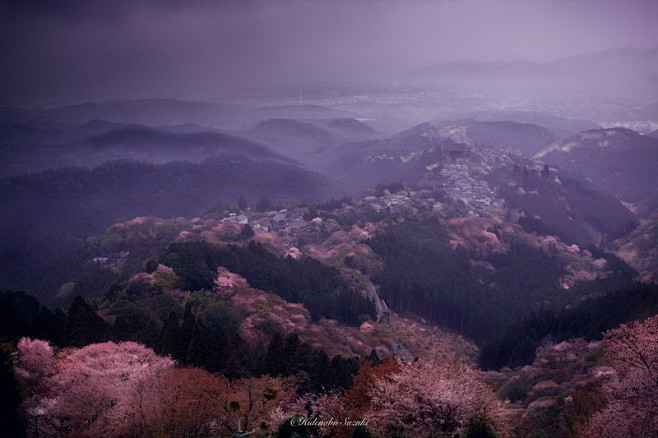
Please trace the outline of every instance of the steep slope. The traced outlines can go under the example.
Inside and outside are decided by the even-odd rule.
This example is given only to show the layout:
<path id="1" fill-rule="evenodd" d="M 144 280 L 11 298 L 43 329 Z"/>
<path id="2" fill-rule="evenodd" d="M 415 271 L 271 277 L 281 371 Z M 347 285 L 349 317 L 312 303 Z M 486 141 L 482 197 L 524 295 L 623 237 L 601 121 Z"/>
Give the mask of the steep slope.
<path id="1" fill-rule="evenodd" d="M 615 241 L 616 255 L 638 271 L 640 281 L 658 283 L 658 212 L 656 212 L 650 217 L 642 220 L 641 225 L 627 235 Z"/>
<path id="2" fill-rule="evenodd" d="M 528 226 L 547 227 L 551 234 L 556 234 L 566 241 L 582 245 L 604 245 L 634 229 L 639 223 L 633 214 L 611 195 L 580 176 L 561 171 L 542 175 L 539 166 L 529 164 L 523 167 L 516 166 L 512 169 L 502 168 L 493 171 L 488 177 L 489 181 L 496 186 L 496 194 L 504 199 L 507 207 L 516 209 L 526 216 L 524 223 Z"/>
<path id="3" fill-rule="evenodd" d="M 426 170 L 425 166 L 437 161 L 443 160 L 447 155 L 447 147 L 454 145 L 459 138 L 450 136 L 449 129 L 440 129 L 429 123 L 424 123 L 385 139 L 345 143 L 328 151 L 323 155 L 326 161 L 332 163 L 330 173 L 335 178 L 359 189 L 399 180 L 404 181 L 414 181 L 420 178 Z"/>
<path id="4" fill-rule="evenodd" d="M 618 196 L 624 201 L 638 205 L 638 214 L 643 217 L 655 210 L 658 206 L 658 139 L 641 135 L 634 131 L 622 128 L 613 128 L 587 131 L 567 140 L 556 142 L 539 153 L 534 157 L 545 162 L 573 172 L 578 172 L 590 178 L 604 189 Z"/>

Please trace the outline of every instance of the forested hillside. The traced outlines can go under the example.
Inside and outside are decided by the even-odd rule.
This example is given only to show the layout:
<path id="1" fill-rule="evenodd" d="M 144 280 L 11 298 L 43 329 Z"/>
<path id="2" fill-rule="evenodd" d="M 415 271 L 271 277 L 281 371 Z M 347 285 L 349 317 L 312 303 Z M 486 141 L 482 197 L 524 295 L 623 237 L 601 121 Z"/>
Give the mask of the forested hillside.
<path id="1" fill-rule="evenodd" d="M 7 268 L 2 270 L 1 282 L 7 287 L 22 288 L 34 292 L 42 288 L 53 288 L 52 284 L 38 273 L 56 270 L 54 262 L 76 248 L 90 235 L 99 234 L 119 219 L 131 219 L 137 216 L 151 215 L 167 218 L 199 215 L 221 202 L 234 206 L 240 196 L 254 203 L 265 194 L 275 199 L 301 198 L 312 200 L 332 192 L 332 184 L 320 175 L 289 165 L 267 161 L 253 161 L 241 155 L 225 155 L 206 160 L 201 163 L 179 162 L 158 165 L 129 161 L 111 162 L 93 169 L 72 168 L 55 170 L 3 180 L 0 186 L 0 208 L 4 212 L 0 218 L 0 259 Z"/>

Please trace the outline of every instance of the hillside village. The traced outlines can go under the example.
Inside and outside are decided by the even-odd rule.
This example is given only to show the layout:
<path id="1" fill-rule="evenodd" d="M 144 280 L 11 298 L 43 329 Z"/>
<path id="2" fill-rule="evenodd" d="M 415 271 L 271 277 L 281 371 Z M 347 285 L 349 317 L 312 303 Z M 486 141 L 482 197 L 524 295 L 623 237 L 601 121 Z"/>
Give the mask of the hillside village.
<path id="1" fill-rule="evenodd" d="M 558 175 L 540 164 L 521 160 L 518 152 L 471 143 L 460 145 L 458 152 L 449 154 L 448 159 L 427 165 L 426 171 L 415 185 L 396 183 L 370 189 L 358 199 L 345 198 L 318 205 L 291 205 L 286 208 L 259 210 L 248 207 L 220 213 L 207 213 L 192 219 L 180 217 L 174 221 L 177 232 L 174 241 L 182 241 L 202 239 L 214 243 L 228 243 L 254 239 L 259 242 L 269 244 L 280 256 L 296 258 L 306 255 L 324 260 L 344 270 L 345 255 L 335 260 L 326 259 L 326 255 L 335 252 L 339 245 L 349 241 L 362 242 L 372 236 L 379 222 L 388 218 L 402 218 L 406 215 L 433 217 L 448 226 L 455 244 L 466 247 L 478 264 L 477 259 L 491 251 L 485 247 L 493 243 L 493 251 L 506 251 L 505 246 L 498 241 L 506 234 L 523 237 L 527 244 L 553 254 L 559 254 L 567 270 L 563 284 L 566 289 L 579 280 L 604 277 L 606 270 L 604 261 L 595 259 L 590 252 L 563 242 L 557 236 L 533 236 L 534 232 L 526 232 L 517 224 L 523 213 L 506 207 L 506 201 L 497 196 L 491 175 L 496 172 L 504 172 L 513 180 L 538 179 L 547 184 L 561 185 Z M 97 265 L 120 272 L 125 265 L 130 252 L 116 245 L 112 253 L 96 253 L 92 260 Z M 338 236 L 341 230 L 351 233 L 355 226 L 362 231 L 347 239 Z M 519 184 L 515 190 L 520 194 L 532 195 Z M 497 228 L 499 237 L 490 233 Z"/>
<path id="2" fill-rule="evenodd" d="M 121 246 L 136 239 L 159 239 L 165 229 L 168 236 L 163 241 L 185 242 L 202 241 L 220 245 L 244 245 L 251 241 L 262 244 L 280 256 L 298 259 L 307 256 L 337 268 L 353 287 L 375 304 L 375 321 L 363 323 L 362 330 L 381 331 L 383 326 L 395 321 L 397 335 L 389 334 L 384 344 L 378 344 L 378 353 L 384 357 L 393 355 L 408 363 L 424 353 L 415 335 L 403 341 L 398 327 L 409 326 L 410 322 L 400 317 L 378 294 L 378 288 L 368 275 L 381 269 L 381 262 L 368 245 L 368 240 L 388 227 L 391 221 L 404 221 L 407 216 L 433 218 L 446 228 L 451 248 L 462 247 L 468 254 L 471 265 L 486 278 L 487 274 L 496 270 L 487 259 L 492 255 L 509 251 L 510 241 L 521 241 L 530 248 L 536 248 L 560 263 L 564 270 L 560 282 L 563 289 L 568 290 L 579 282 L 606 278 L 610 273 L 606 260 L 594 256 L 587 250 L 561 241 L 559 237 L 526 232 L 517 222 L 522 215 L 506 208 L 504 200 L 498 198 L 486 179 L 493 168 L 504 169 L 511 174 L 522 172 L 509 153 L 497 152 L 487 147 L 472 147 L 447 161 L 431 166 L 416 185 L 392 184 L 371 189 L 358 199 L 347 198 L 318 205 L 296 206 L 260 211 L 248 207 L 219 214 L 211 213 L 190 219 L 180 217 L 174 220 L 139 218 L 110 227 L 111 244 L 98 245 L 91 262 L 120 274 L 131 254 L 128 247 Z M 526 173 L 538 179 L 541 167 L 537 165 Z M 97 252 L 102 247 L 111 248 L 112 252 Z"/>

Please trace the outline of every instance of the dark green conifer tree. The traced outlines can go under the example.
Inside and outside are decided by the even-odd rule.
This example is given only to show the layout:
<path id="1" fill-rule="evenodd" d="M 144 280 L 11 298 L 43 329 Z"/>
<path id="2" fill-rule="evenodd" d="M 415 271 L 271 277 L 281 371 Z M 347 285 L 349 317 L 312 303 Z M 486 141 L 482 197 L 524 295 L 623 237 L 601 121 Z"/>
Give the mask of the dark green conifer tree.
<path id="1" fill-rule="evenodd" d="M 169 317 L 165 322 L 161 331 L 158 344 L 158 353 L 164 355 L 169 355 L 175 359 L 180 360 L 181 356 L 181 326 L 180 328 L 178 317 L 174 311 L 172 311 L 169 316 Z"/>
<path id="2" fill-rule="evenodd" d="M 93 343 L 102 342 L 107 339 L 107 328 L 105 323 L 86 302 L 82 297 L 76 296 L 69 308 L 67 315 L 66 336 L 66 344 L 77 347 L 82 347 Z"/>
<path id="3" fill-rule="evenodd" d="M 224 349 L 226 342 L 220 333 L 208 327 L 201 320 L 196 320 L 192 332 L 192 334 L 186 355 L 185 362 L 191 365 L 203 367 L 210 372 L 217 372 L 221 370 L 224 360 Z"/>

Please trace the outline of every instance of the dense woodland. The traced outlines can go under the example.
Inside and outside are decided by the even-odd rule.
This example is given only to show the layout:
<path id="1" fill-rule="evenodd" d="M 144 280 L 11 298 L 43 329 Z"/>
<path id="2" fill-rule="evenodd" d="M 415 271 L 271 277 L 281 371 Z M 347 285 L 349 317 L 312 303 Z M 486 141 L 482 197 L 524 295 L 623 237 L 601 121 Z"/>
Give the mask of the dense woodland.
<path id="1" fill-rule="evenodd" d="M 588 341 L 601 339 L 604 332 L 625 323 L 645 318 L 658 313 L 658 285 L 629 284 L 612 290 L 602 295 L 584 299 L 576 305 L 560 309 L 543 309 L 531 312 L 510 325 L 496 337 L 482 347 L 479 358 L 479 365 L 485 369 L 498 369 L 504 366 L 515 367 L 530 364 L 535 358 L 536 349 L 543 343 L 555 343 L 574 338 L 583 338 Z"/>
<path id="2" fill-rule="evenodd" d="M 201 214 L 210 209 L 220 200 L 233 205 L 241 196 L 255 205 L 258 199 L 267 194 L 273 199 L 314 199 L 333 190 L 330 182 L 319 175 L 289 164 L 272 161 L 255 161 L 241 155 L 222 155 L 197 163 L 176 161 L 161 165 L 126 160 L 109 162 L 93 169 L 65 168 L 5 179 L 0 186 L 0 209 L 4 212 L 0 219 L 0 260 L 5 267 L 2 271 L 0 281 L 6 287 L 17 288 L 36 293 L 54 289 L 59 283 L 61 267 L 56 264 L 68 254 L 79 248 L 87 237 L 100 233 L 116 221 L 131 219 L 137 216 L 154 216 L 168 218 Z M 47 249 L 42 245 L 48 241 Z"/>
<path id="3" fill-rule="evenodd" d="M 296 259 L 279 257 L 253 241 L 246 248 L 234 245 L 222 247 L 202 242 L 173 243 L 168 246 L 161 258 L 162 263 L 172 267 L 181 279 L 183 289 L 189 290 L 210 289 L 218 266 L 222 266 L 245 277 L 253 287 L 274 292 L 290 302 L 302 302 L 308 309 L 315 320 L 321 317 L 336 319 L 345 323 L 355 325 L 363 321 L 363 316 L 374 317 L 374 308 L 371 302 L 360 295 L 341 279 L 337 270 L 311 258 Z"/>
<path id="4" fill-rule="evenodd" d="M 562 269 L 544 253 L 521 244 L 512 244 L 509 251 L 503 254 L 492 254 L 487 259 L 497 270 L 493 273 L 479 271 L 470 264 L 465 248 L 453 249 L 449 246 L 445 232 L 436 221 L 408 221 L 392 227 L 369 242 L 374 251 L 384 259 L 387 267 L 375 279 L 381 286 L 382 296 L 393 308 L 414 313 L 434 321 L 439 325 L 453 330 L 479 342 L 486 340 L 505 325 L 546 299 L 554 298 L 559 294 L 558 279 Z"/>
<path id="5" fill-rule="evenodd" d="M 300 393 L 311 391 L 317 392 L 351 386 L 351 378 L 359 371 L 359 358 L 328 357 L 325 353 L 302 342 L 297 335 L 275 333 L 265 351 L 253 351 L 235 332 L 236 319 L 218 301 L 208 297 L 198 296 L 183 308 L 173 301 L 156 305 L 152 301 L 118 302 L 113 308 L 113 323 L 109 324 L 99 317 L 84 299 L 77 297 L 65 312 L 60 309 L 53 311 L 39 304 L 35 298 L 22 292 L 0 292 L 0 330 L 3 342 L 16 342 L 23 337 L 48 340 L 56 347 L 83 347 L 90 344 L 112 341 L 117 342 L 133 341 L 141 343 L 162 355 L 167 355 L 183 364 L 200 367 L 215 373 L 220 372 L 229 377 L 272 375 L 277 376 L 295 376 L 302 372 L 307 376 L 299 387 Z M 171 309 L 167 317 L 160 320 L 155 311 L 165 312 L 167 308 Z"/>

